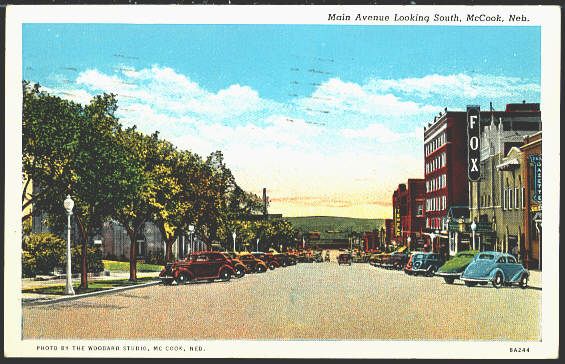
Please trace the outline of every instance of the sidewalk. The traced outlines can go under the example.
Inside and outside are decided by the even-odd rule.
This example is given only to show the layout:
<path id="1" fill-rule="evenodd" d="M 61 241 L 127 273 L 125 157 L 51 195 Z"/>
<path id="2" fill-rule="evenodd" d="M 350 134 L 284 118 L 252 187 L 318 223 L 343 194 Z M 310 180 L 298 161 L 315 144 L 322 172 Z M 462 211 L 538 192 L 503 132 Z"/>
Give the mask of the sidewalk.
<path id="1" fill-rule="evenodd" d="M 537 270 L 530 270 L 530 275 L 528 283 L 528 287 L 529 286 L 533 288 L 542 289 L 542 272 Z"/>
<path id="2" fill-rule="evenodd" d="M 39 302 L 43 303 L 60 301 L 70 299 L 76 299 L 82 297 L 113 292 L 127 289 L 131 289 L 159 283 L 161 281 L 155 280 L 156 281 L 129 286 L 114 288 L 71 296 L 66 296 L 58 294 L 52 294 L 26 293 L 22 292 L 22 302 L 26 303 Z M 38 280 L 34 278 L 26 278 L 22 279 L 22 290 L 55 286 L 64 286 L 66 283 L 66 279 L 58 277 L 43 277 L 43 279 Z M 112 272 L 109 276 L 103 275 L 97 276 L 89 275 L 88 282 L 93 283 L 91 282 L 110 280 L 127 280 L 129 277 L 129 272 Z M 137 272 L 137 278 L 141 278 L 152 277 L 156 279 L 158 278 L 160 272 Z M 80 278 L 73 278 L 73 284 L 80 280 Z"/>

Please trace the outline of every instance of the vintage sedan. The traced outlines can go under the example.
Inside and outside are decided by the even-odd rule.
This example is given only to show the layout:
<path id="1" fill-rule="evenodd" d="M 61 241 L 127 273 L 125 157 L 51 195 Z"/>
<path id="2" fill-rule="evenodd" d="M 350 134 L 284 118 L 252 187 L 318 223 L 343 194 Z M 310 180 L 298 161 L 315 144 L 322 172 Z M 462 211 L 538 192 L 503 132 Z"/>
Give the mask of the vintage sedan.
<path id="1" fill-rule="evenodd" d="M 272 253 L 256 252 L 251 253 L 258 259 L 262 260 L 267 266 L 270 270 L 274 270 L 276 268 L 280 267 L 280 263 L 276 260 Z"/>
<path id="2" fill-rule="evenodd" d="M 222 253 L 228 260 L 231 264 L 234 269 L 234 277 L 237 278 L 242 278 L 246 273 L 250 273 L 251 271 L 246 265 L 237 258 L 237 254 L 232 252 L 222 252 Z"/>
<path id="3" fill-rule="evenodd" d="M 222 253 L 209 251 L 204 251 L 192 254 L 185 259 L 177 261 L 167 264 L 161 272 L 159 276 L 164 284 L 170 284 L 174 282 L 179 284 L 183 284 L 200 280 L 204 280 L 213 281 L 217 279 L 228 282 L 235 273 L 234 269 L 230 261 Z"/>
<path id="4" fill-rule="evenodd" d="M 352 263 L 352 257 L 350 253 L 341 253 L 338 257 L 338 265 L 347 264 L 347 265 L 351 265 Z"/>
<path id="5" fill-rule="evenodd" d="M 437 276 L 443 277 L 443 278 L 447 284 L 453 284 L 456 278 L 458 280 L 465 269 L 473 259 L 478 252 L 479 251 L 473 250 L 463 251 L 457 253 L 454 257 L 450 259 L 441 266 L 435 274 Z"/>
<path id="6" fill-rule="evenodd" d="M 434 274 L 443 263 L 444 259 L 440 255 L 436 253 L 418 252 L 419 253 L 412 254 L 410 258 L 404 268 L 404 272 L 410 275 L 417 275 L 421 274 L 430 277 L 434 275 Z"/>
<path id="7" fill-rule="evenodd" d="M 517 261 L 515 257 L 510 254 L 492 251 L 487 251 L 477 254 L 465 269 L 460 278 L 469 287 L 474 286 L 480 283 L 485 284 L 491 282 L 495 288 L 499 288 L 505 285 L 517 284 L 523 288 L 527 287 L 529 276 L 529 272 Z"/>
<path id="8" fill-rule="evenodd" d="M 382 255 L 380 263 L 376 263 L 385 268 L 390 268 L 400 270 L 405 266 L 409 258 L 409 252 L 406 246 L 402 246 L 395 251 L 389 254 Z"/>
<path id="9" fill-rule="evenodd" d="M 305 263 L 310 263 L 314 262 L 314 260 L 313 255 L 311 251 L 307 251 L 303 250 L 299 252 L 298 257 L 298 262 Z"/>
<path id="10" fill-rule="evenodd" d="M 267 271 L 269 269 L 265 262 L 255 257 L 253 254 L 249 253 L 241 253 L 238 255 L 238 259 L 249 268 L 251 272 L 259 273 L 263 273 Z"/>

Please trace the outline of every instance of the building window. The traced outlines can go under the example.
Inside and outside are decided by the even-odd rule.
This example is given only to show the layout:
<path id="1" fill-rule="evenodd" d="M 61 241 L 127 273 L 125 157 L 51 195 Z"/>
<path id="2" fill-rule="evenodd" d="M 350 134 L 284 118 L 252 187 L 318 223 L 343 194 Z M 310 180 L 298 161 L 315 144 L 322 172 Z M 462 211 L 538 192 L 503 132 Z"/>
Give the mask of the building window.
<path id="1" fill-rule="evenodd" d="M 520 205 L 518 201 L 519 201 L 519 197 L 518 188 L 514 188 L 514 207 L 515 209 L 519 209 Z"/>
<path id="2" fill-rule="evenodd" d="M 417 207 L 417 216 L 423 216 L 423 204 L 418 204 Z"/>
<path id="3" fill-rule="evenodd" d="M 503 189 L 503 210 L 506 210 L 507 208 L 507 195 L 506 197 L 507 190 L 505 189 Z"/>
<path id="4" fill-rule="evenodd" d="M 508 190 L 508 209 L 512 209 L 513 207 L 513 190 L 514 189 L 510 188 Z"/>
<path id="5" fill-rule="evenodd" d="M 521 190 L 521 205 L 522 209 L 525 209 L 525 203 L 524 199 L 525 187 L 522 187 Z"/>

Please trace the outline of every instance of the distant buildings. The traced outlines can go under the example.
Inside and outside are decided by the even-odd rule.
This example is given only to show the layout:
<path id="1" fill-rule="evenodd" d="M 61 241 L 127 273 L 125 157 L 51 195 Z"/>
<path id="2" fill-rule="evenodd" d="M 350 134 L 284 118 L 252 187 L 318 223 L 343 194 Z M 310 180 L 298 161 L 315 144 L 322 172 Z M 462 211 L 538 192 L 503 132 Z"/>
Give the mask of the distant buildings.
<path id="1" fill-rule="evenodd" d="M 425 225 L 424 207 L 425 195 L 425 183 L 424 179 L 408 179 L 407 184 L 401 183 L 393 194 L 393 206 L 394 216 L 393 221 L 394 239 L 397 245 L 405 245 L 410 248 L 418 246 L 423 247 L 422 231 Z"/>

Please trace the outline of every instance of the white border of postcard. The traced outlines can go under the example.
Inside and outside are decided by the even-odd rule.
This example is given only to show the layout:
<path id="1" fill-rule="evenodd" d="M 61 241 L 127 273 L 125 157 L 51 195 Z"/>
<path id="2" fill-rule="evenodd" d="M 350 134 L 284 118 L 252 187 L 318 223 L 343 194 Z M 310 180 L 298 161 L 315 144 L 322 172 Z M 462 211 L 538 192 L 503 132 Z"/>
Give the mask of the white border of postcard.
<path id="1" fill-rule="evenodd" d="M 121 5 L 33 6 L 8 6 L 6 26 L 6 76 L 5 203 L 4 318 L 4 347 L 6 356 L 53 357 L 61 356 L 82 357 L 161 357 L 166 356 L 247 358 L 245 357 L 346 358 L 556 358 L 558 354 L 559 299 L 558 294 L 559 258 L 559 193 L 560 161 L 559 157 L 560 103 L 560 8 L 556 6 L 360 6 L 211 6 L 135 6 Z M 463 15 L 470 11 L 507 17 L 511 14 L 526 14 L 529 21 L 522 24 L 485 21 L 473 26 L 541 26 L 542 66 L 541 95 L 544 123 L 543 149 L 545 158 L 543 164 L 545 205 L 543 239 L 545 246 L 543 253 L 542 340 L 538 342 L 499 342 L 437 341 L 249 341 L 245 340 L 181 341 L 184 346 L 200 346 L 205 350 L 180 353 L 163 352 L 120 351 L 116 352 L 39 351 L 37 345 L 110 345 L 144 344 L 148 346 L 181 343 L 168 341 L 54 340 L 21 340 L 21 249 L 18 243 L 21 238 L 20 194 L 22 184 L 21 177 L 22 33 L 22 23 L 91 23 L 184 24 L 331 24 L 335 26 L 346 25 L 472 25 L 465 21 L 456 23 L 406 23 L 362 21 L 328 21 L 328 13 L 374 15 L 419 13 L 433 17 L 434 13 Z M 510 353 L 510 348 L 527 347 L 530 352 Z"/>

